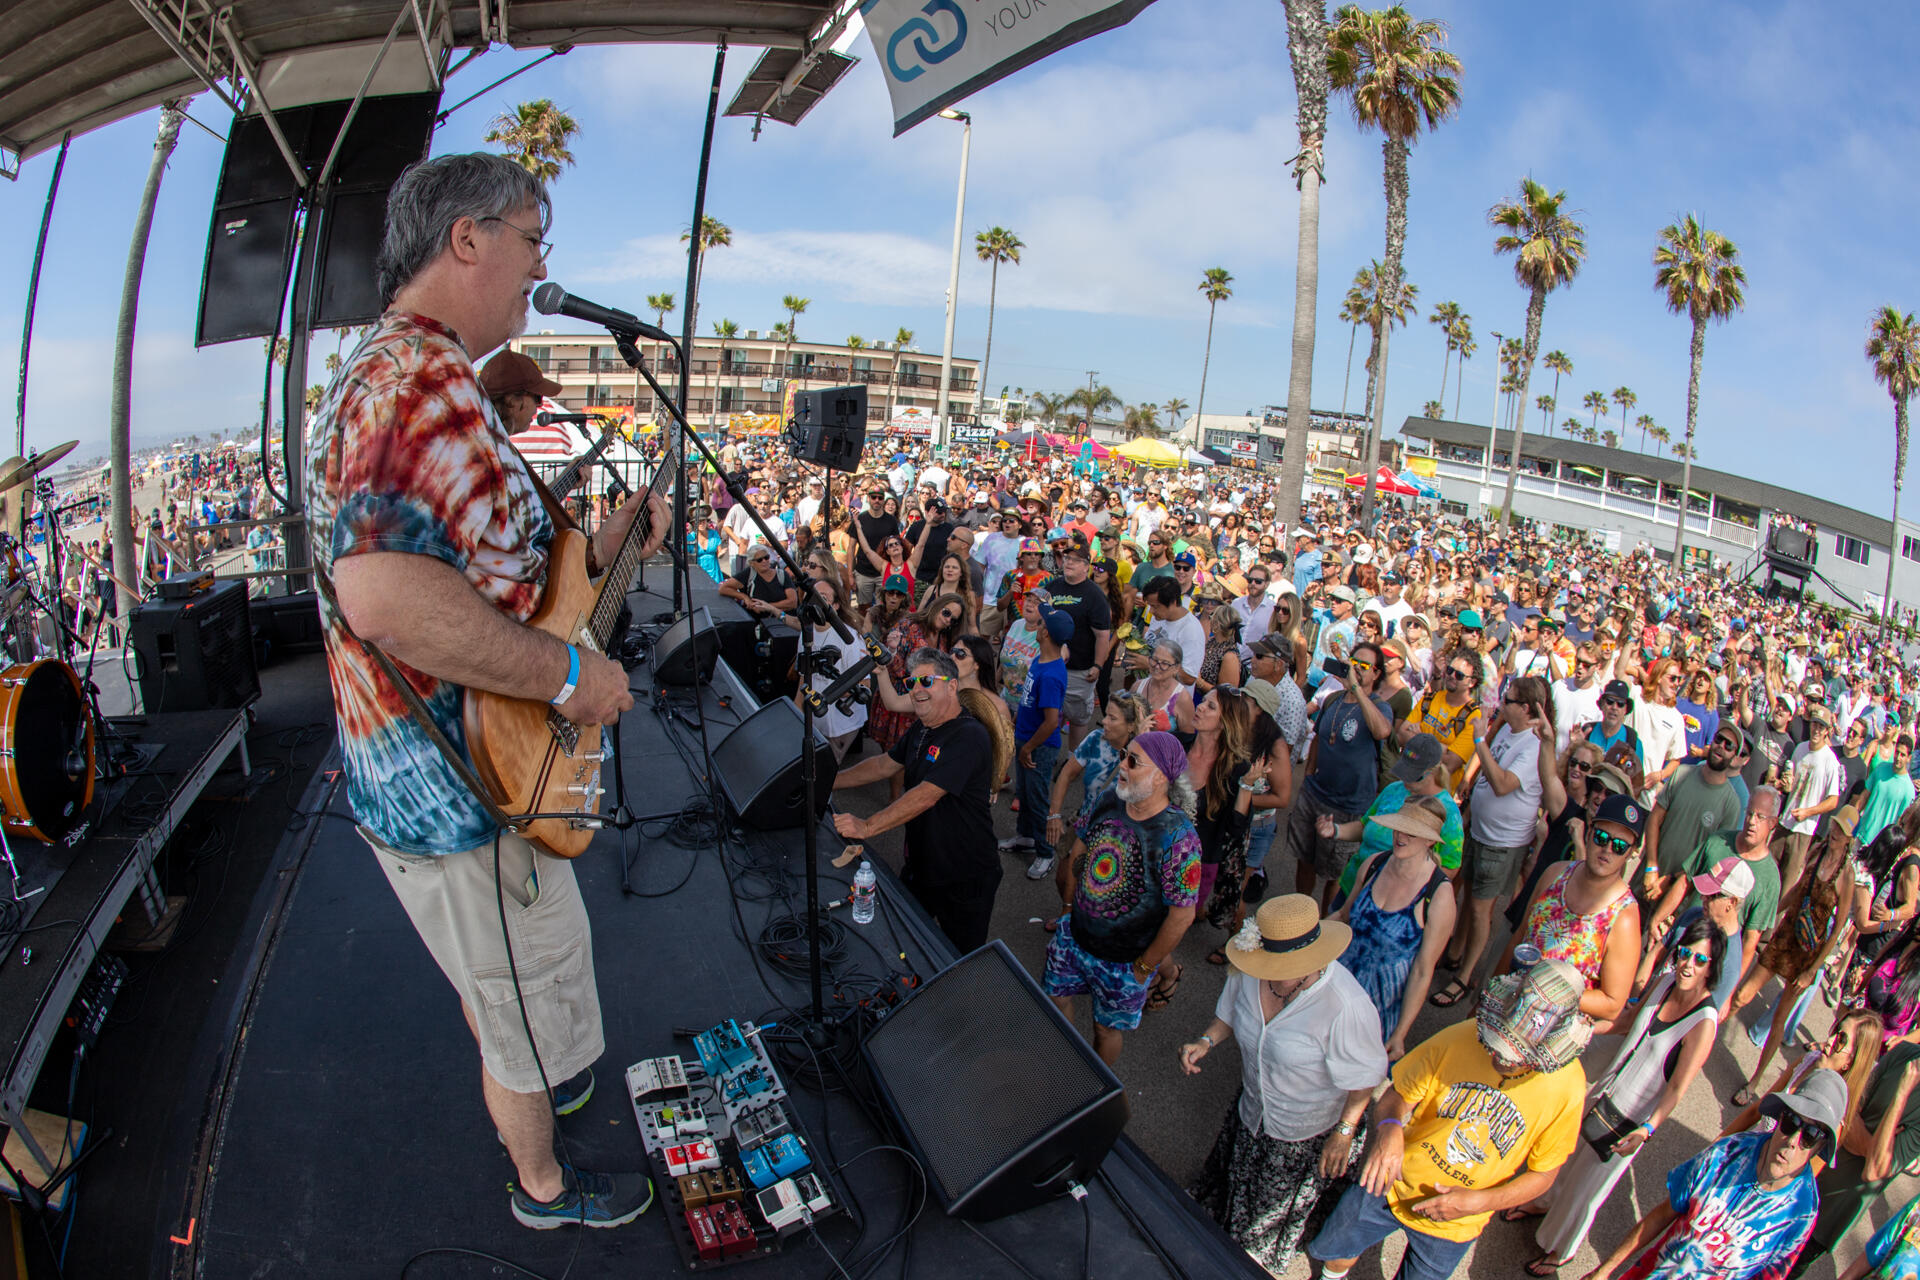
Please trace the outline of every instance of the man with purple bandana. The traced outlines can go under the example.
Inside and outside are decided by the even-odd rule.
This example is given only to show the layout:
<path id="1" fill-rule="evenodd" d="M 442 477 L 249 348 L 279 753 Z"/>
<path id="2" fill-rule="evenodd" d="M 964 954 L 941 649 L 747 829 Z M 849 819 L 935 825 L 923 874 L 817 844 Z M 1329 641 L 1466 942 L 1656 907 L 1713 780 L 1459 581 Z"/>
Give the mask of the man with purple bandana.
<path id="1" fill-rule="evenodd" d="M 1186 768 L 1186 754 L 1173 734 L 1155 731 L 1137 736 L 1121 758 L 1113 794 L 1076 826 L 1066 911 L 1048 946 L 1044 988 L 1060 1009 L 1071 1017 L 1073 996 L 1090 996 L 1094 1025 L 1093 1046 L 1108 1065 L 1118 1061 L 1124 1032 L 1136 1028 L 1153 988 L 1154 975 L 1175 949 L 1197 913 L 1201 844 L 1188 814 L 1169 796 Z"/>

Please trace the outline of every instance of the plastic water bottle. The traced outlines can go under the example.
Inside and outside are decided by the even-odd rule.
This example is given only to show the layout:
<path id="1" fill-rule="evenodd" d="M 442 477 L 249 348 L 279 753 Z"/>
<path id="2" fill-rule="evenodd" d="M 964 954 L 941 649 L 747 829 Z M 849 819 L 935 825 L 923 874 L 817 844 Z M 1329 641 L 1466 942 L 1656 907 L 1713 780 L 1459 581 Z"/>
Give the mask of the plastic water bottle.
<path id="1" fill-rule="evenodd" d="M 877 888 L 877 877 L 869 860 L 862 860 L 853 880 L 852 907 L 852 919 L 857 924 L 868 924 L 874 920 Z"/>

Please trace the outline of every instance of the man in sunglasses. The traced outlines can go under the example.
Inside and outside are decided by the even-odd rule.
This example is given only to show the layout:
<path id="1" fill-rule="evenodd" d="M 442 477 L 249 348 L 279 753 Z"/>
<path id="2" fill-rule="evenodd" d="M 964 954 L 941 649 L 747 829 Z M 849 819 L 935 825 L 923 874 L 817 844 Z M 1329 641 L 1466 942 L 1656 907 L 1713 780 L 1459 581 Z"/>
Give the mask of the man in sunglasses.
<path id="1" fill-rule="evenodd" d="M 989 805 L 993 752 L 990 731 L 962 708 L 958 695 L 958 668 L 947 652 L 923 647 L 910 655 L 907 690 L 917 721 L 888 752 L 866 758 L 838 773 L 833 783 L 836 792 L 902 776 L 905 789 L 899 798 L 866 819 L 847 812 L 835 816 L 835 831 L 850 840 L 863 840 L 904 825 L 905 863 L 900 878 L 962 954 L 987 942 L 995 896 L 1002 874 Z"/>
<path id="2" fill-rule="evenodd" d="M 1629 754 L 1637 770 L 1644 772 L 1646 764 L 1644 748 L 1637 732 L 1627 720 L 1633 709 L 1632 687 L 1626 680 L 1612 679 L 1603 687 L 1598 702 L 1599 720 L 1581 731 L 1586 741 L 1590 741 L 1600 747 L 1605 758 L 1611 761 L 1618 758 L 1616 753 Z"/>
<path id="3" fill-rule="evenodd" d="M 1847 1084 L 1837 1072 L 1821 1068 L 1811 1073 L 1795 1092 L 1770 1094 L 1760 1102 L 1760 1114 L 1777 1122 L 1773 1132 L 1740 1132 L 1720 1139 L 1667 1175 L 1667 1199 L 1648 1212 L 1585 1280 L 1609 1280 L 1631 1258 L 1626 1280 L 1654 1277 L 1713 1277 L 1717 1280 L 1770 1280 L 1830 1252 L 1830 1247 L 1808 1247 L 1809 1236 L 1817 1236 L 1816 1220 L 1828 1222 L 1823 1185 L 1818 1187 L 1810 1163 L 1816 1155 L 1831 1163 L 1847 1110 Z"/>
<path id="4" fill-rule="evenodd" d="M 1242 622 L 1242 642 L 1249 646 L 1268 634 L 1271 626 L 1274 605 L 1268 594 L 1273 575 L 1268 565 L 1262 562 L 1256 562 L 1247 569 L 1245 577 L 1247 590 L 1245 595 L 1233 599 L 1230 603 Z"/>
<path id="5" fill-rule="evenodd" d="M 1707 837 L 1733 826 L 1746 806 L 1731 781 L 1745 755 L 1744 733 L 1729 722 L 1716 729 L 1704 758 L 1694 765 L 1682 765 L 1662 789 L 1648 826 L 1645 858 L 1635 889 L 1644 909 L 1660 901 Z"/>

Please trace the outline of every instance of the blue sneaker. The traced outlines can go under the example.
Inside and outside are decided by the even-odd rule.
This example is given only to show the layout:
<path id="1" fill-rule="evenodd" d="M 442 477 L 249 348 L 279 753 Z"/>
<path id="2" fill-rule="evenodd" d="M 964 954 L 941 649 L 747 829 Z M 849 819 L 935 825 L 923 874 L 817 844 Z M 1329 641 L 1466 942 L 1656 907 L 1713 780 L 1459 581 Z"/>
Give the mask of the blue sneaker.
<path id="1" fill-rule="evenodd" d="M 595 1083 L 593 1072 L 589 1066 L 568 1080 L 553 1085 L 553 1111 L 556 1116 L 570 1115 L 584 1106 L 593 1095 Z"/>
<path id="2" fill-rule="evenodd" d="M 516 1185 L 510 1195 L 512 1214 L 523 1225 L 536 1230 L 554 1229 L 569 1225 L 581 1225 L 592 1228 L 611 1228 L 625 1225 L 645 1213 L 654 1200 L 652 1180 L 642 1173 L 595 1173 L 561 1166 L 566 1189 L 551 1202 L 535 1201 Z"/>

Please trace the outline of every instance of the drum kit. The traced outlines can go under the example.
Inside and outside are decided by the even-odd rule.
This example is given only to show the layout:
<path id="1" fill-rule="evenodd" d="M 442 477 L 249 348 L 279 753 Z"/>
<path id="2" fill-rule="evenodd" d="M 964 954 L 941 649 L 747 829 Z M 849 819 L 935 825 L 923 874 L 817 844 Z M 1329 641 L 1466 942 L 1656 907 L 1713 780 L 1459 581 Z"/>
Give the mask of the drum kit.
<path id="1" fill-rule="evenodd" d="M 65 563 L 54 487 L 47 473 L 76 447 L 74 441 L 0 463 L 0 650 L 0 768 L 0 857 L 13 875 L 13 899 L 20 902 L 41 890 L 22 891 L 9 840 L 18 837 L 56 845 L 84 835 L 86 812 L 94 794 L 97 709 L 80 674 L 67 659 L 78 655 L 81 644 L 64 614 L 61 571 Z M 37 562 L 27 532 L 33 526 L 44 530 L 43 556 Z"/>

